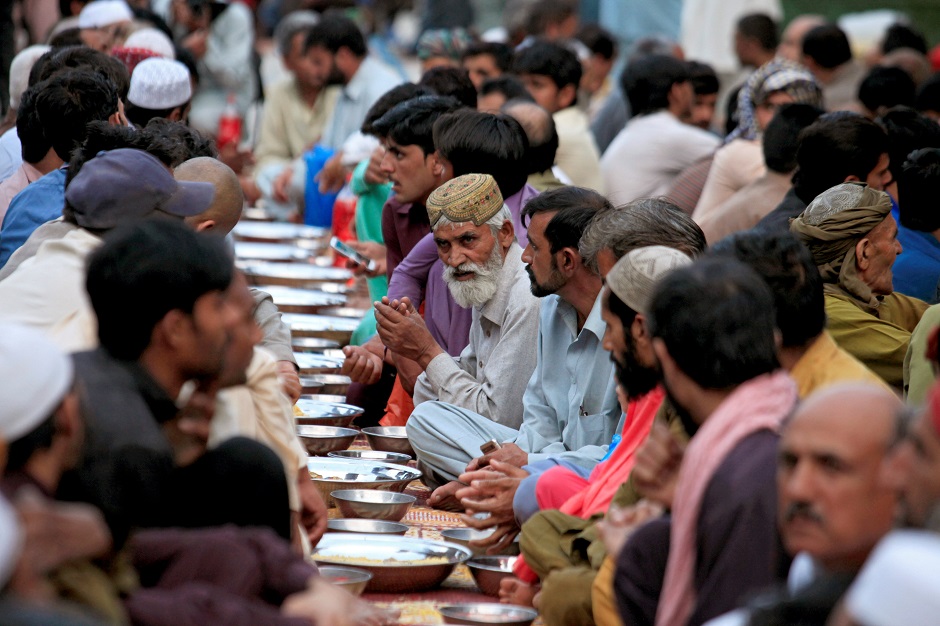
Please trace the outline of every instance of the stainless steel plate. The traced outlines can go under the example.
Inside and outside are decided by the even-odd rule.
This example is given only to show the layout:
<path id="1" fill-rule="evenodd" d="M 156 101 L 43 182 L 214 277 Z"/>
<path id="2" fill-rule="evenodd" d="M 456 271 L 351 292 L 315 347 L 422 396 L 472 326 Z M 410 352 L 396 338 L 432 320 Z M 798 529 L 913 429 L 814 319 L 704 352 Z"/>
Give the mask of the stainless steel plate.
<path id="1" fill-rule="evenodd" d="M 258 260 L 281 262 L 288 262 L 305 261 L 311 256 L 312 252 L 290 244 L 243 242 L 236 242 L 234 245 L 235 257 L 239 259 Z"/>
<path id="2" fill-rule="evenodd" d="M 322 239 L 330 235 L 327 229 L 310 226 L 280 222 L 240 222 L 233 228 L 232 233 L 235 239 L 243 241 L 266 241 L 279 242 L 300 239 Z"/>
<path id="3" fill-rule="evenodd" d="M 297 287 L 315 286 L 321 288 L 317 283 L 325 283 L 346 282 L 354 276 L 350 271 L 342 268 L 322 267 L 308 263 L 275 263 L 247 260 L 242 260 L 235 263 L 246 275 L 252 284 L 273 284 Z"/>

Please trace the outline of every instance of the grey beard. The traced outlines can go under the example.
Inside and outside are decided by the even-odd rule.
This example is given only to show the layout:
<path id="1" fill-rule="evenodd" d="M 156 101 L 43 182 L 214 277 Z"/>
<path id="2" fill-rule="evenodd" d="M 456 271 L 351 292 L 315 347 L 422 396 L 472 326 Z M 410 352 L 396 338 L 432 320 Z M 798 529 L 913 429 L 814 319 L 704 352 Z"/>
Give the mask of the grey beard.
<path id="1" fill-rule="evenodd" d="M 503 257 L 498 243 L 494 243 L 493 249 L 489 258 L 483 266 L 476 263 L 466 262 L 455 268 L 446 265 L 442 276 L 454 300 L 461 306 L 465 308 L 470 308 L 486 304 L 495 294 L 499 286 L 499 281 L 503 265 Z M 473 272 L 475 275 L 473 279 L 466 281 L 459 281 L 453 276 L 457 272 Z"/>

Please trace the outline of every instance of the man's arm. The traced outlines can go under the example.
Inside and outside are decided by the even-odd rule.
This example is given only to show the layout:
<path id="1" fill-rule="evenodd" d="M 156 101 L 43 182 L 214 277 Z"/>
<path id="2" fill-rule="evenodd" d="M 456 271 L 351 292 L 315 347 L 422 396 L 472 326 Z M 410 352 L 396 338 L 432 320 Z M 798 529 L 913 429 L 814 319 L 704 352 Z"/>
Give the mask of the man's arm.
<path id="1" fill-rule="evenodd" d="M 398 266 L 389 281 L 388 294 L 390 299 L 401 299 L 406 296 L 418 307 L 424 300 L 430 269 L 439 257 L 433 235 L 429 233 L 419 241 Z"/>

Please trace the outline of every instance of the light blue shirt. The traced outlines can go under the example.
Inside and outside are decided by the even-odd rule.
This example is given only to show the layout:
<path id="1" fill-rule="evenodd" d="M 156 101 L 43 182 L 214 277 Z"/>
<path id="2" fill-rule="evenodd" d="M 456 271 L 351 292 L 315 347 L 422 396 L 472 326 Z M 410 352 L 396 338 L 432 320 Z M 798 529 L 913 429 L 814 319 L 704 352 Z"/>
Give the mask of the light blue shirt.
<path id="1" fill-rule="evenodd" d="M 47 174 L 29 185 L 13 198 L 0 229 L 0 267 L 6 264 L 13 253 L 24 244 L 31 234 L 42 224 L 61 217 L 65 202 L 66 167 L 62 167 Z"/>
<path id="2" fill-rule="evenodd" d="M 9 178 L 22 165 L 21 144 L 15 125 L 3 133 L 0 137 L 0 182 Z"/>
<path id="3" fill-rule="evenodd" d="M 601 301 L 599 294 L 580 332 L 577 328 L 577 311 L 555 294 L 542 299 L 537 349 L 537 364 L 523 397 L 524 409 L 523 424 L 515 441 L 529 456 L 529 465 L 547 459 L 564 459 L 585 467 L 593 467 L 606 453 L 613 436 L 622 430 L 622 413 L 617 398 L 614 366 L 609 353 L 601 345 L 606 325 L 600 317 Z"/>
<path id="4" fill-rule="evenodd" d="M 366 56 L 352 79 L 343 89 L 337 100 L 332 116 L 326 126 L 321 143 L 326 146 L 335 150 L 340 150 L 347 138 L 359 130 L 370 108 L 385 93 L 402 82 L 401 78 L 392 70 L 377 60 Z"/>

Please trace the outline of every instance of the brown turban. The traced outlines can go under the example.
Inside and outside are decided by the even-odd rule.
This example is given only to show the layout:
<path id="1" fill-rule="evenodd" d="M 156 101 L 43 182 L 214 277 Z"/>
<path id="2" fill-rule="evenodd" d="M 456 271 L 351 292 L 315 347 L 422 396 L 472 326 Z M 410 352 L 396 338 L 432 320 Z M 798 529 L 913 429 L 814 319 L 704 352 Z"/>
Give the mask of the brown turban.
<path id="1" fill-rule="evenodd" d="M 832 187 L 815 198 L 800 216 L 791 221 L 790 229 L 810 250 L 828 291 L 847 293 L 871 307 L 877 307 L 879 302 L 873 295 L 870 288 L 857 274 L 855 246 L 859 241 L 887 218 L 891 210 L 890 197 L 885 192 L 875 190 L 862 183 L 850 182 Z"/>

